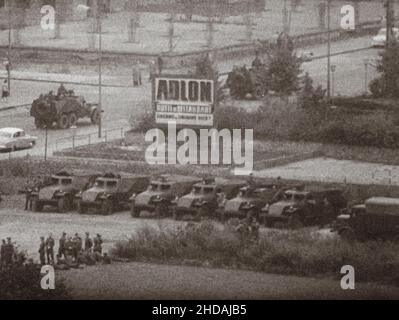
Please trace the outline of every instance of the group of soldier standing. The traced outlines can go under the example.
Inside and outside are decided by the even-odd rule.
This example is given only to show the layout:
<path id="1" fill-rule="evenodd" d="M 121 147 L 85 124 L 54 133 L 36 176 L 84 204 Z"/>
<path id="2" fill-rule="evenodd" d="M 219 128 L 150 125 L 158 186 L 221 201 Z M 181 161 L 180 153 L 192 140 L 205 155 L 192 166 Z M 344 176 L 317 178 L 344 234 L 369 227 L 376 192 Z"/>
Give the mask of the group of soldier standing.
<path id="1" fill-rule="evenodd" d="M 68 234 L 64 232 L 59 240 L 59 244 L 57 256 L 57 264 L 62 260 L 67 261 L 71 258 L 73 263 L 79 263 L 80 257 L 93 255 L 95 260 L 98 260 L 102 255 L 102 247 L 103 241 L 102 237 L 99 233 L 92 239 L 90 236 L 89 232 L 86 232 L 84 241 L 77 232 L 74 237 L 66 235 Z M 55 241 L 51 233 L 50 233 L 46 240 L 44 236 L 40 238 L 40 244 L 38 252 L 40 259 L 40 263 L 43 265 L 55 265 L 54 254 Z"/>
<path id="2" fill-rule="evenodd" d="M 7 240 L 3 239 L 2 238 L 2 242 L 0 252 L 0 266 L 2 267 L 6 266 L 11 265 L 15 256 L 15 250 L 14 245 L 10 237 L 8 237 Z"/>

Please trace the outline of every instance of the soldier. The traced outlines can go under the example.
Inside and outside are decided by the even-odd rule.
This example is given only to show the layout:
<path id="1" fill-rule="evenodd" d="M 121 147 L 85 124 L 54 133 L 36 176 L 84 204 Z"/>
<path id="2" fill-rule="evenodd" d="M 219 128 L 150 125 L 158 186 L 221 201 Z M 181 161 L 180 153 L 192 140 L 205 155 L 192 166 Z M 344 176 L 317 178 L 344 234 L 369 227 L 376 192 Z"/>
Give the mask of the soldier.
<path id="1" fill-rule="evenodd" d="M 5 239 L 2 239 L 2 242 L 0 252 L 0 266 L 6 265 L 5 264 L 6 248 L 6 243 Z"/>
<path id="2" fill-rule="evenodd" d="M 62 82 L 59 88 L 58 87 L 57 95 L 58 97 L 62 97 L 66 95 L 67 91 L 66 88 L 65 88 L 63 83 Z"/>
<path id="3" fill-rule="evenodd" d="M 163 70 L 164 63 L 161 55 L 159 55 L 157 60 L 158 64 L 158 73 L 161 74 Z"/>
<path id="4" fill-rule="evenodd" d="M 76 233 L 73 240 L 75 244 L 75 246 L 77 253 L 81 252 L 83 247 L 82 238 L 78 235 L 80 234 Z"/>
<path id="5" fill-rule="evenodd" d="M 38 252 L 40 257 L 40 262 L 42 266 L 46 264 L 45 258 L 46 254 L 46 246 L 45 239 L 44 237 L 40 237 L 40 244 Z"/>
<path id="6" fill-rule="evenodd" d="M 85 252 L 90 253 L 92 252 L 93 244 L 93 242 L 91 238 L 90 239 L 90 235 L 89 232 L 86 232 L 85 242 L 84 244 L 84 248 Z"/>
<path id="7" fill-rule="evenodd" d="M 39 182 L 35 179 L 29 179 L 26 184 L 25 189 L 25 211 L 30 210 L 32 210 L 32 202 L 31 195 L 35 188 L 38 183 Z"/>
<path id="8" fill-rule="evenodd" d="M 63 255 L 65 259 L 66 257 L 66 234 L 67 233 L 63 232 L 61 238 L 59 240 L 59 247 L 58 254 L 59 258 L 62 258 Z"/>
<path id="9" fill-rule="evenodd" d="M 48 264 L 54 264 L 54 250 L 55 242 L 53 237 L 51 232 L 46 240 L 46 248 L 47 258 Z"/>
<path id="10" fill-rule="evenodd" d="M 93 251 L 96 253 L 102 254 L 102 245 L 103 241 L 101 236 L 102 235 L 98 234 L 97 235 L 94 239 L 94 247 Z"/>
<path id="11" fill-rule="evenodd" d="M 75 244 L 72 237 L 68 237 L 65 243 L 65 248 L 66 256 L 73 256 L 75 259 L 76 255 Z"/>
<path id="12" fill-rule="evenodd" d="M 8 265 L 12 264 L 15 253 L 14 246 L 10 237 L 8 237 L 7 240 L 5 255 L 5 264 Z"/>

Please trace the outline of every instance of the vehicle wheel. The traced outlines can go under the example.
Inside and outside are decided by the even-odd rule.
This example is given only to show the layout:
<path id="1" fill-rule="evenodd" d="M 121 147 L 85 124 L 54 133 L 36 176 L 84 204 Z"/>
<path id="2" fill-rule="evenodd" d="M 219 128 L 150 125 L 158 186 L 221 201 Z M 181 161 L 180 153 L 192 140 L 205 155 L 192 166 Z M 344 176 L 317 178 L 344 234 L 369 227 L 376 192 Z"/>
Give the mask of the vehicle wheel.
<path id="1" fill-rule="evenodd" d="M 225 223 L 227 219 L 226 218 L 226 214 L 223 212 L 221 212 L 218 217 L 220 222 L 223 223 Z"/>
<path id="2" fill-rule="evenodd" d="M 42 129 L 44 128 L 44 124 L 40 119 L 36 118 L 35 119 L 35 125 L 37 129 Z"/>
<path id="3" fill-rule="evenodd" d="M 68 126 L 70 127 L 75 126 L 77 121 L 77 117 L 75 113 L 70 113 L 68 117 Z"/>
<path id="4" fill-rule="evenodd" d="M 100 120 L 100 115 L 98 110 L 96 109 L 95 109 L 92 114 L 91 116 L 91 120 L 92 124 L 96 124 L 96 126 L 99 122 Z"/>
<path id="5" fill-rule="evenodd" d="M 61 197 L 58 201 L 58 212 L 60 213 L 64 213 L 68 211 L 69 210 L 69 206 L 68 199 L 64 198 L 66 197 Z"/>
<path id="6" fill-rule="evenodd" d="M 350 228 L 345 228 L 339 232 L 339 235 L 343 240 L 348 241 L 352 241 L 356 239 L 356 236 L 354 230 Z"/>
<path id="7" fill-rule="evenodd" d="M 181 220 L 181 215 L 176 211 L 178 210 L 173 210 L 173 219 L 177 221 Z"/>
<path id="8" fill-rule="evenodd" d="M 83 214 L 87 213 L 87 209 L 89 209 L 80 201 L 78 201 L 77 206 L 77 210 L 79 214 Z"/>
<path id="9" fill-rule="evenodd" d="M 107 199 L 105 200 L 104 200 L 102 204 L 101 211 L 103 215 L 110 215 L 112 214 L 114 210 L 114 207 L 112 201 L 113 200 Z"/>
<path id="10" fill-rule="evenodd" d="M 265 219 L 263 224 L 268 228 L 273 228 L 274 226 L 274 222 L 269 220 Z"/>
<path id="11" fill-rule="evenodd" d="M 297 214 L 293 214 L 293 215 L 289 217 L 288 224 L 289 228 L 292 229 L 298 229 L 304 227 L 304 225 L 302 221 L 300 216 Z"/>
<path id="12" fill-rule="evenodd" d="M 59 119 L 58 118 L 57 124 L 60 129 L 67 129 L 69 125 L 69 121 L 68 116 L 67 114 L 62 114 Z"/>
<path id="13" fill-rule="evenodd" d="M 157 205 L 155 209 L 156 216 L 160 218 L 162 218 L 168 215 L 168 206 L 164 203 L 160 203 L 162 204 Z"/>
<path id="14" fill-rule="evenodd" d="M 141 213 L 140 209 L 137 208 L 133 202 L 131 205 L 131 211 L 130 209 L 131 215 L 134 218 L 138 218 L 140 217 L 140 213 Z"/>
<path id="15" fill-rule="evenodd" d="M 29 147 L 32 148 L 37 144 L 33 141 L 32 140 L 29 144 Z"/>
<path id="16" fill-rule="evenodd" d="M 39 200 L 37 199 L 33 199 L 32 202 L 32 211 L 35 212 L 41 212 L 43 208 L 43 207 Z"/>

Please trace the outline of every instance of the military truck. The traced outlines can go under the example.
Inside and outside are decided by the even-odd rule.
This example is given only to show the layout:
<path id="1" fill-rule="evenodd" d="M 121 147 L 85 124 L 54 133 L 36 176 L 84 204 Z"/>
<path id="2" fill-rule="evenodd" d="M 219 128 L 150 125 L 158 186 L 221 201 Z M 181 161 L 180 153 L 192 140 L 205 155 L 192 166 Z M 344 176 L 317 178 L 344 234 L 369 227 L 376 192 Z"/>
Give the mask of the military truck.
<path id="1" fill-rule="evenodd" d="M 74 199 L 76 194 L 83 190 L 87 189 L 95 180 L 100 174 L 99 172 L 84 170 L 75 170 L 65 171 L 59 172 L 51 177 L 51 180 L 48 185 L 37 191 L 31 192 L 32 210 L 35 212 L 39 212 L 43 210 L 44 206 L 50 206 L 57 207 L 59 213 L 64 213 L 74 208 Z"/>
<path id="2" fill-rule="evenodd" d="M 52 128 L 55 122 L 57 128 L 62 129 L 66 129 L 75 125 L 78 119 L 87 117 L 90 118 L 93 124 L 98 124 L 100 117 L 98 106 L 97 104 L 87 103 L 83 97 L 74 95 L 72 91 L 67 94 L 60 96 L 56 96 L 50 93 L 46 95 L 41 95 L 38 99 L 34 100 L 31 107 L 30 114 L 35 120 L 35 124 L 36 128 L 41 129 L 45 127 Z"/>
<path id="3" fill-rule="evenodd" d="M 93 187 L 77 195 L 77 200 L 78 212 L 82 214 L 86 213 L 91 208 L 99 209 L 102 215 L 109 215 L 121 209 L 128 207 L 130 198 L 133 194 L 142 192 L 148 187 L 149 181 L 149 176 L 136 175 L 128 173 L 121 173 L 117 174 L 111 173 L 106 173 L 96 179 Z"/>
<path id="4" fill-rule="evenodd" d="M 187 215 L 191 215 L 195 220 L 199 220 L 204 217 L 211 217 L 216 218 L 218 217 L 217 210 L 223 201 L 233 198 L 243 186 L 245 186 L 247 182 L 242 180 L 218 178 L 208 178 L 194 185 L 192 191 L 188 194 L 178 199 L 176 207 L 174 209 L 174 217 L 176 221 Z"/>
<path id="5" fill-rule="evenodd" d="M 256 218 L 259 222 L 260 218 L 261 209 L 275 201 L 276 201 L 278 195 L 284 187 L 283 184 L 277 181 L 272 181 L 268 182 L 265 182 L 261 184 L 249 184 L 239 190 L 238 196 L 226 201 L 218 210 L 218 213 L 221 221 L 224 221 L 230 218 Z"/>
<path id="6" fill-rule="evenodd" d="M 399 241 L 399 198 L 373 197 L 374 198 L 367 199 L 364 204 L 360 204 L 353 206 L 350 210 L 339 216 L 333 225 L 331 231 L 333 232 L 337 232 L 340 237 L 346 240 L 384 240 Z"/>
<path id="7" fill-rule="evenodd" d="M 261 214 L 263 219 L 264 224 L 268 227 L 272 227 L 277 223 L 285 225 L 291 228 L 298 228 L 310 225 L 325 225 L 335 220 L 336 218 L 347 205 L 347 201 L 344 196 L 342 190 L 332 188 L 330 189 L 317 186 L 309 186 L 304 188 L 288 190 L 283 193 L 282 200 L 264 207 Z"/>
<path id="8" fill-rule="evenodd" d="M 151 181 L 150 185 L 146 191 L 140 194 L 136 194 L 131 197 L 131 213 L 132 217 L 139 217 L 142 211 L 147 211 L 151 213 L 155 213 L 157 217 L 163 217 L 167 215 L 171 212 L 171 208 L 175 205 L 176 198 L 180 197 L 190 192 L 193 185 L 202 179 L 195 177 L 176 175 L 161 175 L 161 176 Z"/>

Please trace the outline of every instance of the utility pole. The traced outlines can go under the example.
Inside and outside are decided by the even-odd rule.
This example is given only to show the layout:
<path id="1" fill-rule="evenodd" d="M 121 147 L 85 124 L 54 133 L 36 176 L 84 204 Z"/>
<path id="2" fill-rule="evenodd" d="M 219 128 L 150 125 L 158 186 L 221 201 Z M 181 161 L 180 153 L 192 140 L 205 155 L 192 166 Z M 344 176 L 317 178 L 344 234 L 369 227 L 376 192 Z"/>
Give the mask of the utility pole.
<path id="1" fill-rule="evenodd" d="M 98 54 L 99 66 L 99 103 L 98 107 L 99 117 L 98 137 L 101 138 L 102 136 L 102 7 L 102 1 L 101 3 L 97 8 L 98 27 L 99 37 L 99 49 Z"/>
<path id="2" fill-rule="evenodd" d="M 389 48 L 391 44 L 392 38 L 393 19 L 392 11 L 393 7 L 392 4 L 392 0 L 387 0 L 386 3 L 386 48 Z"/>
<path id="3" fill-rule="evenodd" d="M 331 78 L 330 74 L 331 68 L 331 17 L 331 4 L 330 0 L 327 0 L 327 98 L 329 102 L 331 98 Z"/>
<path id="4" fill-rule="evenodd" d="M 7 61 L 6 68 L 7 72 L 8 90 L 10 96 L 11 94 L 11 60 L 12 40 L 12 20 L 11 13 L 12 15 L 11 1 L 9 1 L 8 4 L 8 44 Z"/>

